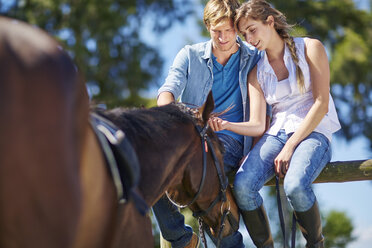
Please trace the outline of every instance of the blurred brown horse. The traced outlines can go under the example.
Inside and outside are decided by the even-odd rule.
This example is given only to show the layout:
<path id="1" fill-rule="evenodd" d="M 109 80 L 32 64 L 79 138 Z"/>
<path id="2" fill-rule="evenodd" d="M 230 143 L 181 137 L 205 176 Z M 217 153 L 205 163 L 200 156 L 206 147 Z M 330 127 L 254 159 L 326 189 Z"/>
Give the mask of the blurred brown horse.
<path id="1" fill-rule="evenodd" d="M 139 213 L 131 200 L 122 205 L 118 204 L 115 187 L 107 168 L 105 159 L 89 121 L 89 102 L 82 78 L 69 57 L 53 39 L 44 32 L 27 24 L 6 18 L 0 18 L 0 247 L 14 248 L 27 247 L 33 248 L 102 247 L 153 247 L 152 231 L 150 218 Z M 172 195 L 183 196 L 184 201 L 192 198 L 198 191 L 202 175 L 202 143 L 201 138 L 195 127 L 195 122 L 204 126 L 214 103 L 209 100 L 200 115 L 204 118 L 198 118 L 182 110 L 176 104 L 152 109 L 115 110 L 104 113 L 122 128 L 136 151 L 141 169 L 141 177 L 138 187 L 138 191 L 150 207 L 164 194 L 167 189 L 172 189 Z M 190 208 L 197 210 L 206 209 L 219 193 L 220 187 L 214 161 L 210 152 L 206 152 L 206 185 Z M 203 219 L 215 232 L 221 224 L 221 210 L 225 206 L 219 202 Z M 222 156 L 216 136 L 208 129 L 208 134 L 220 165 L 222 165 Z M 231 208 L 232 215 L 238 218 L 238 211 L 229 188 L 226 195 Z M 226 226 L 221 236 L 229 235 L 237 229 L 227 222 Z"/>

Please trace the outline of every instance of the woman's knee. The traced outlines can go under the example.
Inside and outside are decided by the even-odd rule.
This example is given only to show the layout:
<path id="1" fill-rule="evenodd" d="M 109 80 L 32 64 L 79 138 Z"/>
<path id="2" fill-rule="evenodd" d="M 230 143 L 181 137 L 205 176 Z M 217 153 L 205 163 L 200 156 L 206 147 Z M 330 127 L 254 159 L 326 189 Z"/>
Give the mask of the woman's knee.
<path id="1" fill-rule="evenodd" d="M 249 211 L 250 210 L 256 209 L 260 206 L 261 206 L 263 200 L 259 193 L 259 191 L 261 183 L 257 180 L 257 176 L 253 177 L 246 177 L 241 174 L 237 174 L 235 178 L 234 185 L 234 191 L 237 203 L 240 209 Z"/>
<path id="2" fill-rule="evenodd" d="M 234 181 L 233 186 L 235 194 L 239 196 L 244 195 L 246 193 L 244 189 L 246 184 L 246 180 L 242 175 L 242 173 L 236 173 Z"/>
<path id="3" fill-rule="evenodd" d="M 311 185 L 307 185 L 303 183 L 302 182 L 301 184 L 299 180 L 285 180 L 284 183 L 284 190 L 291 204 L 295 211 L 300 211 L 302 212 L 307 210 L 312 206 L 315 201 L 316 198 L 314 193 L 311 187 Z"/>
<path id="4" fill-rule="evenodd" d="M 295 200 L 293 199 L 301 198 L 301 196 L 306 194 L 306 190 L 304 185 L 298 180 L 284 180 L 284 184 L 283 185 L 285 193 L 290 200 Z"/>
<path id="5" fill-rule="evenodd" d="M 246 172 L 238 172 L 235 177 L 234 184 L 234 191 L 238 198 L 242 199 L 243 198 L 247 198 L 252 195 L 257 191 L 258 193 L 258 190 L 254 187 L 257 183 L 256 179 L 255 181 L 256 176 L 253 176 Z"/>

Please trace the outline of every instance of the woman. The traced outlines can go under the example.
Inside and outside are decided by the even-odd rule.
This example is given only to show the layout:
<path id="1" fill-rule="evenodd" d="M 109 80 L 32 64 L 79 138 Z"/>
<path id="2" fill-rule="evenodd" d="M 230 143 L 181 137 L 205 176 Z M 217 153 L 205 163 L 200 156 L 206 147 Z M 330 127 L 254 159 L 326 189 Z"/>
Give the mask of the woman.
<path id="1" fill-rule="evenodd" d="M 263 116 L 265 112 L 264 98 L 272 108 L 272 122 L 268 130 L 254 147 L 243 163 L 235 177 L 234 188 L 238 204 L 242 212 L 243 219 L 254 244 L 258 247 L 273 247 L 273 242 L 268 221 L 259 191 L 267 181 L 271 179 L 275 174 L 284 178 L 284 190 L 293 209 L 301 230 L 307 241 L 306 247 L 323 247 L 322 226 L 317 202 L 311 185 L 331 158 L 331 150 L 330 143 L 332 134 L 340 128 L 339 122 L 333 101 L 330 95 L 330 76 L 328 60 L 324 47 L 319 40 L 308 38 L 292 38 L 288 33 L 291 27 L 282 13 L 272 7 L 264 0 L 251 0 L 242 5 L 238 11 L 235 22 L 239 31 L 244 37 L 246 41 L 260 50 L 265 51 L 264 55 L 248 76 L 251 111 L 251 116 L 249 122 L 234 123 L 215 118 L 210 120 L 210 125 L 215 131 L 226 129 L 244 135 L 258 135 L 263 132 L 264 126 Z"/>

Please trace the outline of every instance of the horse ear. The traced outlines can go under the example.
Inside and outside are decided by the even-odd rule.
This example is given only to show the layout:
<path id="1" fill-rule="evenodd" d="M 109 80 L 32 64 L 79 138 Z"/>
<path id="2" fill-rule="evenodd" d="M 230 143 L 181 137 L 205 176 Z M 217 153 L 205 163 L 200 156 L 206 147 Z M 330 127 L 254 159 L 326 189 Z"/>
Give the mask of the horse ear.
<path id="1" fill-rule="evenodd" d="M 210 91 L 208 95 L 207 99 L 203 106 L 199 109 L 199 113 L 200 112 L 204 123 L 206 123 L 208 120 L 212 111 L 214 110 L 214 101 L 212 91 Z"/>

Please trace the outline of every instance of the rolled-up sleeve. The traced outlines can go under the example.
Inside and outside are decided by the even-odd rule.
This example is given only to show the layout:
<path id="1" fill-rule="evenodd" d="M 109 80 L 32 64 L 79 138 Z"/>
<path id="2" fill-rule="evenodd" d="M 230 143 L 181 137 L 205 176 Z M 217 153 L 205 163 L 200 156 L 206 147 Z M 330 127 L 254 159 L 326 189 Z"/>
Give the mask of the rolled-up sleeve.
<path id="1" fill-rule="evenodd" d="M 187 49 L 186 46 L 179 51 L 174 60 L 172 65 L 169 70 L 168 75 L 165 80 L 164 84 L 160 87 L 158 91 L 158 95 L 163 92 L 171 92 L 176 100 L 178 99 L 184 89 L 187 82 L 189 69 L 189 61 Z"/>

